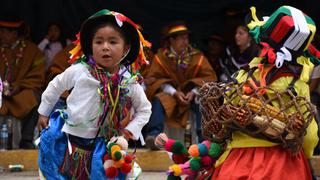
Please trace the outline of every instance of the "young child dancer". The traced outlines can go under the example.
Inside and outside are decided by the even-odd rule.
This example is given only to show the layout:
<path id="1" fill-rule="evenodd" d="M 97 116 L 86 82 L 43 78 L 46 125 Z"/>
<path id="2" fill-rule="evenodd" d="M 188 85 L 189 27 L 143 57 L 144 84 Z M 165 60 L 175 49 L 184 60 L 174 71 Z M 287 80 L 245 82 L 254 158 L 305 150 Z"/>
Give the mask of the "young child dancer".
<path id="1" fill-rule="evenodd" d="M 115 148 L 107 149 L 106 143 L 113 137 L 120 138 L 120 136 L 137 140 L 141 135 L 141 129 L 148 122 L 151 112 L 151 104 L 147 99 L 142 87 L 138 82 L 137 67 L 146 62 L 142 47 L 151 45 L 144 39 L 135 23 L 122 14 L 107 10 L 101 10 L 86 20 L 82 25 L 76 48 L 71 51 L 72 56 L 69 62 L 74 64 L 54 78 L 49 84 L 42 96 L 42 100 L 38 111 L 40 115 L 38 123 L 41 133 L 39 147 L 39 163 L 40 173 L 47 179 L 108 179 L 103 166 L 105 155 L 109 155 Z M 66 109 L 54 112 L 49 119 L 49 115 L 60 96 L 66 90 L 72 90 L 67 99 L 67 105 Z M 114 172 L 118 179 L 124 179 L 126 175 L 116 168 Z"/>

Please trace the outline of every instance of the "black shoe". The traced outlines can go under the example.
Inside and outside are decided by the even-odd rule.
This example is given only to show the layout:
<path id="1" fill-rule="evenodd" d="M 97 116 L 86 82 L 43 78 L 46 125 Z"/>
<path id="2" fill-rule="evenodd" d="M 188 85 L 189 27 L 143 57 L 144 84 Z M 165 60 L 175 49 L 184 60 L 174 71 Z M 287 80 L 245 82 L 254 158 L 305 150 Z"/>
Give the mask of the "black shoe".
<path id="1" fill-rule="evenodd" d="M 155 151 L 157 150 L 161 150 L 155 145 L 155 137 L 153 136 L 147 136 L 145 142 L 146 140 L 146 144 L 147 148 L 148 148 Z"/>

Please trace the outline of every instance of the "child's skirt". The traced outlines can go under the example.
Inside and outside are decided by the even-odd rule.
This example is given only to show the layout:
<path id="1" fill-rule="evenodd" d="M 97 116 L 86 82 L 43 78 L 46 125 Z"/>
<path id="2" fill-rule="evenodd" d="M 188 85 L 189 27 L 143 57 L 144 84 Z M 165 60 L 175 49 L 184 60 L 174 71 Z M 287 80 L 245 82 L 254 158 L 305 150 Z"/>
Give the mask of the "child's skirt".
<path id="1" fill-rule="evenodd" d="M 39 152 L 39 157 L 38 162 L 41 175 L 47 180 L 56 179 L 64 180 L 65 179 L 89 179 L 93 180 L 100 179 L 108 179 L 105 174 L 105 171 L 103 167 L 103 158 L 106 152 L 106 146 L 103 138 L 96 138 L 95 143 L 92 149 L 89 149 L 82 147 L 77 146 L 78 142 L 73 143 L 72 141 L 79 141 L 84 144 L 88 141 L 92 141 L 92 139 L 90 140 L 73 136 L 71 143 L 72 145 L 72 154 L 70 154 L 67 146 L 68 142 L 67 135 L 63 132 L 61 130 L 68 115 L 62 112 L 56 111 L 50 117 L 50 128 L 42 130 L 40 135 Z M 115 179 L 119 180 L 127 178 L 124 174 L 119 173 L 119 176 Z"/>
<path id="2" fill-rule="evenodd" d="M 294 180 L 311 180 L 312 176 L 308 162 L 302 149 L 297 155 L 292 155 L 288 150 L 284 150 L 281 146 L 275 146 L 273 147 L 242 148 L 236 148 L 232 150 L 223 164 L 216 168 L 212 177 L 212 180 L 226 180 L 224 179 L 233 180 L 245 179 L 260 180 L 283 180 L 287 179 Z"/>

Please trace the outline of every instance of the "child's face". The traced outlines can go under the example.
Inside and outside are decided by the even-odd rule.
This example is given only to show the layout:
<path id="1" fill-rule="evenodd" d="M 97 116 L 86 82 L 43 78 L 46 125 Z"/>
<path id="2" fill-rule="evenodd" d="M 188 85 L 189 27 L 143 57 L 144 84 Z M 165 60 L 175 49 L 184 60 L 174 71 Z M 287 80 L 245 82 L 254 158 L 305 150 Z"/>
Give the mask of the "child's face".
<path id="1" fill-rule="evenodd" d="M 124 55 L 125 55 L 129 48 L 129 47 L 125 42 L 124 38 L 120 32 L 112 26 L 111 25 L 107 25 L 98 29 L 93 38 L 92 43 L 92 47 L 93 57 L 98 65 L 101 67 L 108 69 L 109 73 L 113 73 L 118 70 L 120 61 Z"/>
<path id="2" fill-rule="evenodd" d="M 59 40 L 59 39 L 61 32 L 59 26 L 58 26 L 54 24 L 52 24 L 49 28 L 48 33 L 49 39 L 54 42 Z"/>

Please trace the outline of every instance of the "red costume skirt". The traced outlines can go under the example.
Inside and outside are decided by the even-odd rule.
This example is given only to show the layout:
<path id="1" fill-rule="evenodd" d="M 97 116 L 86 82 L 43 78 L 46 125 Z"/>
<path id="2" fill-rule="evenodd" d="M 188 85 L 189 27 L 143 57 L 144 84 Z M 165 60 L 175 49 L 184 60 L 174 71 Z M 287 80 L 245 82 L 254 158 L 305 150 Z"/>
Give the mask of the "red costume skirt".
<path id="1" fill-rule="evenodd" d="M 302 149 L 295 157 L 287 150 L 285 150 L 279 146 L 269 147 L 245 148 L 236 148 L 232 149 L 230 153 L 224 162 L 218 167 L 215 170 L 212 177 L 212 180 L 311 180 L 312 178 L 311 171 L 307 160 Z"/>

